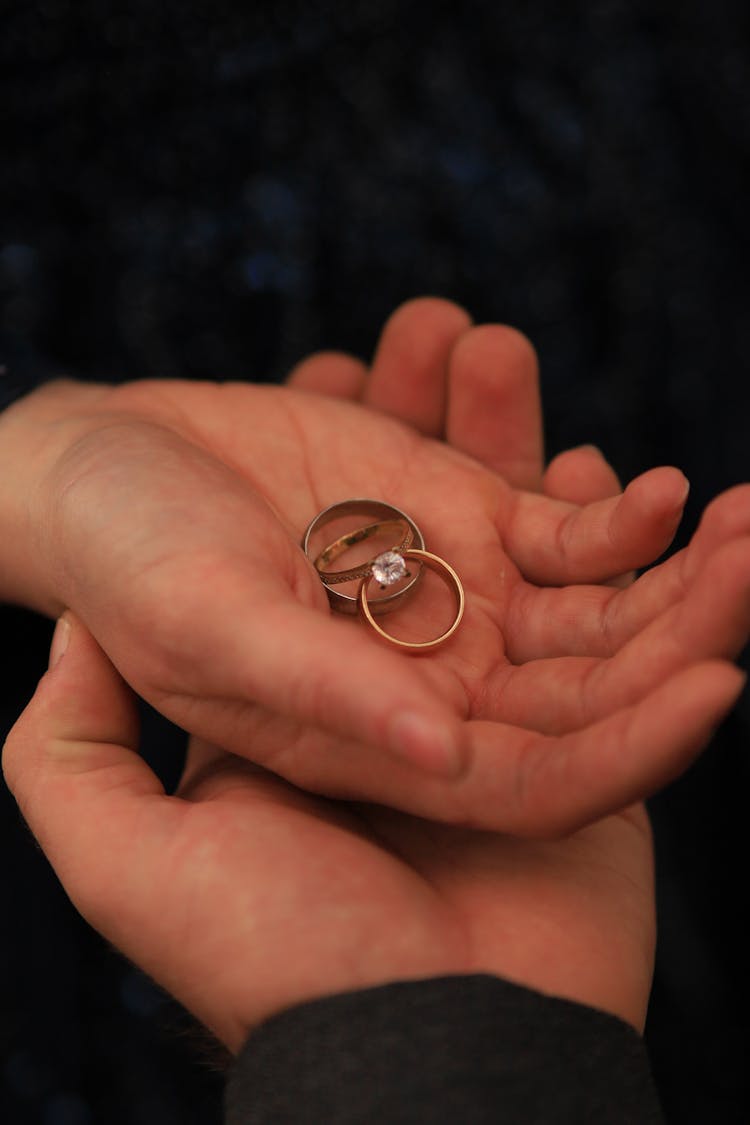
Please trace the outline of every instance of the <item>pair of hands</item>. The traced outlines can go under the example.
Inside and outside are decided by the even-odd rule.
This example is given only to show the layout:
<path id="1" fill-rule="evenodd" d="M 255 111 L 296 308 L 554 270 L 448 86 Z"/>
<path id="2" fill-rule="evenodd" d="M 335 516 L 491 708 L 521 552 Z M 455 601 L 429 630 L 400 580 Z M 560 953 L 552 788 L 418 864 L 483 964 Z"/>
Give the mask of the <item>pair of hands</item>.
<path id="1" fill-rule="evenodd" d="M 57 634 L 69 643 L 7 741 L 3 768 L 22 809 L 77 906 L 89 920 L 237 1050 L 252 1025 L 283 1007 L 318 995 L 395 979 L 484 970 L 607 1009 L 640 1026 L 647 1001 L 653 943 L 650 839 L 645 812 L 633 803 L 685 767 L 735 699 L 743 679 L 729 661 L 746 639 L 750 612 L 750 502 L 743 488 L 715 500 L 688 548 L 631 585 L 610 580 L 659 556 L 670 543 L 685 501 L 685 479 L 674 469 L 653 470 L 620 494 L 616 478 L 596 450 L 570 451 L 542 470 L 541 423 L 533 352 L 519 335 L 498 327 L 471 328 L 464 313 L 442 301 L 420 301 L 401 308 L 386 326 L 371 372 L 345 356 L 316 356 L 293 372 L 288 389 L 144 382 L 113 389 L 60 384 L 45 388 L 5 414 L 4 449 L 24 458 L 28 481 L 0 499 L 10 536 L 0 566 L 4 594 L 48 612 L 73 611 Z M 324 588 L 297 546 L 308 519 L 328 504 L 357 494 L 383 498 L 414 514 L 432 548 L 455 565 L 468 591 L 465 623 L 446 647 L 416 661 L 382 647 L 358 623 L 329 616 Z M 122 678 L 194 736 L 179 794 L 168 798 L 138 755 L 132 703 Z"/>

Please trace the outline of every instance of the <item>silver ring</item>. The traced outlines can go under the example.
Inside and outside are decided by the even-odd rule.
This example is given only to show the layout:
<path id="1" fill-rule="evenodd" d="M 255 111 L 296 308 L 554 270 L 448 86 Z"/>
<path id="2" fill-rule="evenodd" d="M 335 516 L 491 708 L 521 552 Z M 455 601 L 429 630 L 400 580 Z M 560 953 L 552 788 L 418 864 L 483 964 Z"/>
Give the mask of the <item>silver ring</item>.
<path id="1" fill-rule="evenodd" d="M 310 553 L 311 540 L 315 533 L 330 522 L 348 515 L 372 516 L 380 520 L 402 519 L 413 532 L 413 546 L 424 551 L 424 538 L 418 526 L 404 511 L 390 504 L 368 498 L 356 498 L 331 505 L 316 515 L 305 531 L 301 546 L 312 565 L 319 552 L 312 557 Z M 422 567 L 404 587 L 390 594 L 370 600 L 369 607 L 373 614 L 378 615 L 387 613 L 395 609 L 414 592 L 422 576 Z M 357 595 L 347 595 L 332 585 L 325 585 L 329 603 L 334 611 L 356 616 L 358 610 Z"/>

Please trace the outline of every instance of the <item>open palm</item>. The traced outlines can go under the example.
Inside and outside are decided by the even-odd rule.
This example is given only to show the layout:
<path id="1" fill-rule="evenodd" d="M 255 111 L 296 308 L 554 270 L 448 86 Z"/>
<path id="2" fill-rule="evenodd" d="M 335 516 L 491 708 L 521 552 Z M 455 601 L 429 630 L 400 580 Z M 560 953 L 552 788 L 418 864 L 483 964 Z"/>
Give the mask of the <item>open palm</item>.
<path id="1" fill-rule="evenodd" d="M 750 547 L 747 493 L 741 490 L 717 500 L 688 551 L 646 575 L 628 591 L 596 584 L 656 558 L 670 542 L 684 504 L 684 479 L 673 469 L 654 470 L 617 497 L 580 508 L 513 487 L 488 467 L 412 427 L 357 404 L 288 388 L 147 381 L 115 389 L 57 429 L 55 455 L 36 499 L 36 526 L 45 529 L 38 554 L 55 576 L 55 598 L 78 613 L 131 685 L 182 727 L 252 759 L 307 790 L 331 796 L 373 800 L 439 819 L 524 833 L 561 833 L 640 797 L 682 769 L 739 691 L 739 676 L 727 662 L 747 637 Z M 418 660 L 390 651 L 357 621 L 331 618 L 322 584 L 297 545 L 308 520 L 329 503 L 363 495 L 395 503 L 420 523 L 429 548 L 446 558 L 460 573 L 468 595 L 465 622 L 448 645 Z M 439 595 L 425 588 L 399 618 L 429 636 L 440 613 Z"/>

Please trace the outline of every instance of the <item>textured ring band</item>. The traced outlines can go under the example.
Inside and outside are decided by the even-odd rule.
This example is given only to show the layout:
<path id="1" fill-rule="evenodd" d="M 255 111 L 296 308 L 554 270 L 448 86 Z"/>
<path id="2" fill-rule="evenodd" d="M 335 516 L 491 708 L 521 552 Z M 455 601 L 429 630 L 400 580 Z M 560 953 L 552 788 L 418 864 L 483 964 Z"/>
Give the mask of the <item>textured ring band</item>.
<path id="1" fill-rule="evenodd" d="M 335 571 L 325 569 L 328 565 L 355 545 L 377 535 L 394 534 L 398 533 L 398 538 L 391 549 L 398 552 L 408 549 L 413 541 L 414 535 L 407 522 L 400 519 L 386 520 L 367 525 L 346 534 L 327 546 L 316 558 L 314 564 L 324 584 L 332 585 L 363 578 L 371 572 L 373 560 L 369 560 L 347 570 Z"/>
<path id="2" fill-rule="evenodd" d="M 400 520 L 404 522 L 412 532 L 414 547 L 424 550 L 424 539 L 419 528 L 407 514 L 393 505 L 368 498 L 354 498 L 331 505 L 316 515 L 305 531 L 301 545 L 308 559 L 313 562 L 310 553 L 314 538 L 319 530 L 335 520 L 351 515 L 368 517 L 376 521 Z M 393 593 L 370 601 L 369 606 L 372 613 L 378 616 L 395 609 L 415 591 L 422 575 L 420 567 L 408 583 Z M 346 594 L 332 586 L 325 585 L 330 605 L 334 611 L 354 616 L 358 611 L 357 597 Z"/>

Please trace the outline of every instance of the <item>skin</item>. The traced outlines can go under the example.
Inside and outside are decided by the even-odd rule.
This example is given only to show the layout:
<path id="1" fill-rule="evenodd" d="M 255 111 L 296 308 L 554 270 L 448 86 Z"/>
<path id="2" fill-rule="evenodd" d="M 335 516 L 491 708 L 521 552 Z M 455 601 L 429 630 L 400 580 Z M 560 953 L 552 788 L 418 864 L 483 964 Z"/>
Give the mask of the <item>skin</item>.
<path id="1" fill-rule="evenodd" d="M 168 797 L 137 752 L 136 718 L 128 689 L 81 623 L 67 613 L 57 631 L 53 664 L 8 740 L 3 758 L 6 777 L 28 822 L 75 905 L 93 926 L 181 1001 L 234 1052 L 256 1025 L 284 1008 L 316 997 L 387 982 L 449 974 L 488 972 L 610 1012 L 642 1028 L 652 968 L 654 933 L 651 845 L 647 819 L 641 805 L 605 819 L 556 842 L 520 840 L 504 834 L 441 825 L 376 806 L 313 797 L 238 757 L 195 742 L 191 749 L 191 768 L 177 795 Z"/>
<path id="2" fill-rule="evenodd" d="M 671 540 L 683 507 L 687 483 L 675 468 L 653 469 L 618 495 L 579 506 L 528 488 L 542 483 L 537 393 L 513 396 L 513 380 L 528 377 L 534 354 L 506 329 L 466 327 L 463 315 L 441 305 L 434 321 L 452 320 L 415 383 L 436 385 L 442 406 L 416 419 L 422 431 L 389 416 L 389 409 L 409 413 L 409 401 L 392 397 L 426 337 L 423 309 L 401 311 L 386 328 L 372 371 L 377 403 L 302 389 L 299 370 L 287 388 L 146 381 L 113 389 L 58 384 L 35 394 L 4 417 L 4 455 L 24 467 L 26 483 L 1 497 L 0 510 L 18 534 L 7 537 L 2 573 L 18 599 L 56 614 L 68 606 L 81 619 L 130 685 L 178 724 L 314 793 L 377 802 L 445 822 L 539 836 L 564 834 L 645 795 L 680 771 L 702 746 L 737 694 L 737 674 L 728 661 L 742 645 L 750 617 L 750 507 L 747 490 L 735 490 L 714 502 L 689 548 L 624 590 L 607 581 L 660 555 Z M 419 519 L 430 548 L 454 564 L 468 592 L 465 620 L 451 643 L 418 660 L 383 646 L 360 622 L 330 616 L 322 583 L 296 544 L 309 517 L 330 502 L 362 493 L 393 499 Z M 510 482 L 493 470 L 488 369 L 493 357 L 512 372 L 504 393 L 511 417 L 527 419 L 528 431 L 508 438 Z M 443 593 L 426 590 L 398 616 L 408 636 L 438 620 Z M 435 439 L 439 413 L 453 445 Z"/>
<path id="3" fill-rule="evenodd" d="M 168 797 L 136 752 L 138 735 L 130 690 L 78 616 L 66 612 L 56 632 L 49 672 L 7 741 L 2 762 L 9 786 L 72 899 L 89 921 L 174 994 L 235 1051 L 257 1023 L 291 1004 L 345 989 L 439 974 L 484 971 L 609 1011 L 641 1028 L 647 1001 L 654 947 L 653 868 L 647 817 L 631 799 L 682 767 L 701 746 L 740 690 L 743 678 L 728 662 L 747 634 L 748 490 L 736 490 L 711 505 L 690 547 L 633 584 L 622 574 L 668 539 L 679 515 L 683 483 L 672 471 L 657 473 L 636 488 L 633 518 L 618 538 L 619 483 L 599 452 L 589 446 L 564 453 L 543 470 L 539 400 L 534 353 L 519 334 L 496 326 L 472 329 L 464 313 L 442 302 L 422 301 L 399 310 L 387 325 L 370 373 L 350 357 L 325 354 L 306 360 L 290 377 L 294 398 L 199 389 L 200 431 L 166 427 L 255 485 L 283 505 L 284 480 L 259 478 L 234 423 L 251 406 L 277 440 L 287 432 L 278 417 L 293 417 L 292 454 L 312 438 L 343 473 L 367 439 L 401 453 L 398 499 L 444 472 L 441 506 L 424 502 L 431 544 L 466 522 L 472 550 L 449 550 L 472 593 L 472 629 L 443 654 L 398 666 L 404 679 L 416 668 L 436 710 L 449 698 L 465 728 L 465 759 L 457 776 L 417 774 L 412 761 L 389 760 L 378 745 L 326 726 L 322 710 L 305 726 L 305 700 L 290 721 L 266 706 L 235 708 L 228 750 L 194 736 L 179 792 Z M 85 576 L 73 581 L 63 564 L 56 589 L 74 592 L 92 624 L 109 637 L 106 617 Z M 170 482 L 182 526 L 160 514 L 167 537 L 192 534 L 178 474 Z M 263 636 L 263 608 L 251 582 L 238 620 Z M 195 694 L 193 721 L 220 724 L 226 696 L 211 710 L 204 684 Z M 323 609 L 319 587 L 294 572 L 296 601 Z M 189 647 L 214 636 L 199 613 L 181 641 Z M 169 418 L 175 407 L 162 387 L 138 389 Z M 332 622 L 346 642 L 365 661 L 355 622 Z M 33 599 L 42 605 L 73 604 L 41 582 Z M 126 518 L 108 487 L 109 531 Z M 86 567 L 86 544 L 68 530 L 78 566 Z M 168 675 L 196 675 L 189 658 L 175 670 L 169 647 Z M 560 585 L 585 578 L 614 579 L 617 584 Z M 352 800 L 334 800 L 300 790 L 300 784 Z M 143 478 L 164 499 L 158 472 Z M 219 519 L 229 550 L 243 552 Z M 160 604 L 149 604 L 160 635 Z M 101 536 L 92 555 L 112 550 Z M 128 595 L 147 596 L 132 580 Z M 99 433 L 89 418 L 81 434 Z M 197 454 L 180 462 L 191 473 Z"/>

